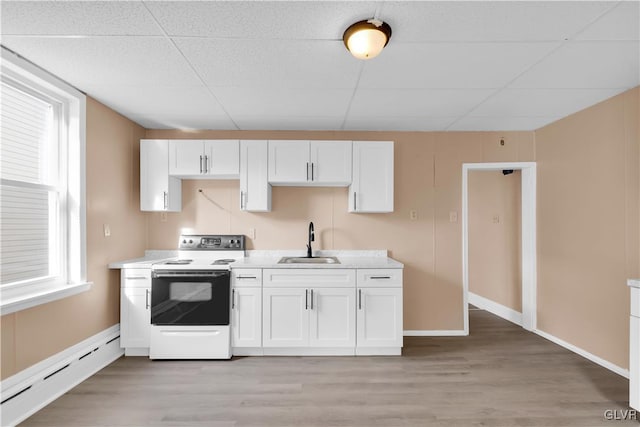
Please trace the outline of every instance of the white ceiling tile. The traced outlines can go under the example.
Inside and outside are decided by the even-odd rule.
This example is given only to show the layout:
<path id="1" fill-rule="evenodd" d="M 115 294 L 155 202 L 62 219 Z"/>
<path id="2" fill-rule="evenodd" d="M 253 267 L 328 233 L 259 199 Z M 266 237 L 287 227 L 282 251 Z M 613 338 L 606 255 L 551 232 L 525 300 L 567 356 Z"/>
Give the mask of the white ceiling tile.
<path id="1" fill-rule="evenodd" d="M 394 117 L 400 117 L 404 116 L 411 117 L 421 116 L 448 117 L 462 115 L 469 111 L 493 93 L 492 89 L 473 89 L 453 90 L 445 89 L 441 90 L 435 89 L 358 89 L 355 94 L 349 112 L 349 117 L 378 116 L 384 115 Z"/>
<path id="2" fill-rule="evenodd" d="M 575 38 L 581 40 L 640 40 L 640 2 L 636 1 L 622 1 L 613 9 L 587 28 Z"/>
<path id="3" fill-rule="evenodd" d="M 348 88 L 356 84 L 361 63 L 348 53 L 342 42 L 309 40 L 292 41 L 278 40 L 220 40 L 198 39 L 176 39 L 177 45 L 209 86 L 240 86 L 263 87 L 307 88 L 311 87 Z"/>
<path id="4" fill-rule="evenodd" d="M 135 114 L 142 111 L 147 115 L 166 115 L 178 111 L 183 115 L 205 115 L 228 117 L 218 102 L 205 87 L 159 87 L 137 86 L 90 86 L 85 88 L 85 92 L 90 96 L 124 114 Z"/>
<path id="5" fill-rule="evenodd" d="M 535 130 L 561 118 L 562 117 L 464 117 L 450 126 L 446 131 L 518 131 L 516 130 L 526 131 Z"/>
<path id="6" fill-rule="evenodd" d="M 378 57 L 371 61 L 366 62 L 360 81 L 360 87 L 375 88 L 495 88 L 503 86 L 557 47 L 558 43 L 452 43 L 390 44 Z"/>
<path id="7" fill-rule="evenodd" d="M 158 114 L 148 115 L 144 114 L 128 115 L 129 118 L 147 129 L 172 129 L 195 130 L 204 130 L 208 129 L 215 130 L 235 130 L 237 128 L 231 120 L 227 118 L 217 116 L 199 115 L 195 115 L 191 114 L 184 116 L 175 113 L 169 114 Z"/>
<path id="8" fill-rule="evenodd" d="M 525 73 L 509 86 L 516 88 L 630 88 L 640 84 L 639 52 L 640 44 L 636 41 L 620 41 L 616 42 L 568 42 Z"/>
<path id="9" fill-rule="evenodd" d="M 495 95 L 470 112 L 468 116 L 489 117 L 516 117 L 531 116 L 546 117 L 550 116 L 563 117 L 576 112 L 620 93 L 622 89 L 505 89 Z"/>
<path id="10" fill-rule="evenodd" d="M 413 2 L 400 1 L 396 2 L 385 2 L 380 13 L 380 18 L 391 25 L 393 33 L 391 41 L 560 41 L 572 36 L 608 9 L 614 6 L 613 2 L 573 1 L 417 1 Z"/>
<path id="11" fill-rule="evenodd" d="M 234 120 L 241 130 L 335 130 L 340 129 L 343 121 L 343 116 L 315 116 L 311 117 L 305 116 L 279 115 L 268 115 L 246 116 L 234 116 Z"/>
<path id="12" fill-rule="evenodd" d="M 381 2 L 353 1 L 264 1 L 213 1 L 191 2 L 158 2 L 147 2 L 147 5 L 169 35 L 223 38 L 280 39 L 340 40 L 347 27 L 356 21 L 372 17 Z"/>
<path id="13" fill-rule="evenodd" d="M 344 126 L 344 130 L 392 131 L 443 131 L 457 119 L 454 117 L 402 117 L 378 116 L 355 117 L 349 116 Z"/>
<path id="14" fill-rule="evenodd" d="M 127 86 L 139 85 L 144 86 L 202 86 L 195 74 L 173 46 L 166 39 L 152 38 L 103 37 L 93 38 L 51 38 L 8 36 L 3 38 L 3 44 L 45 69 L 82 90 L 85 87 L 100 85 Z"/>
<path id="15" fill-rule="evenodd" d="M 2 35 L 162 35 L 161 30 L 142 2 L 124 1 L 5 1 L 1 2 L 2 13 Z"/>
<path id="16" fill-rule="evenodd" d="M 312 117 L 319 116 L 344 116 L 353 90 L 333 89 L 281 89 L 265 87 L 259 88 L 244 88 L 222 87 L 214 89 L 214 94 L 218 100 L 229 113 L 232 118 L 236 116 L 261 116 L 259 115 Z"/>

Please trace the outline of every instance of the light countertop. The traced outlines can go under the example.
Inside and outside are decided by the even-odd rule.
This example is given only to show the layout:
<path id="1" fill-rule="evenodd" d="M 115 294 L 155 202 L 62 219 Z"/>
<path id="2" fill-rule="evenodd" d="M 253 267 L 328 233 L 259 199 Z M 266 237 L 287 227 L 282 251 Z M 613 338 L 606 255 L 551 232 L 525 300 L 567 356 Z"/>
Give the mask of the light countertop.
<path id="1" fill-rule="evenodd" d="M 640 279 L 628 279 L 627 284 L 629 285 L 627 286 L 633 287 L 640 288 Z"/>
<path id="2" fill-rule="evenodd" d="M 233 263 L 230 268 L 283 268 L 287 269 L 296 268 L 321 268 L 325 269 L 358 268 L 382 269 L 386 268 L 399 269 L 405 266 L 401 263 L 388 257 L 386 250 L 365 250 L 361 251 L 351 250 L 322 250 L 314 251 L 314 256 L 336 256 L 341 264 L 277 264 L 282 256 L 305 256 L 305 253 L 298 251 L 277 251 L 246 251 L 247 256 Z M 147 250 L 144 257 L 109 263 L 109 269 L 136 268 L 151 268 L 151 264 L 167 259 L 176 257 L 178 252 L 167 250 Z"/>

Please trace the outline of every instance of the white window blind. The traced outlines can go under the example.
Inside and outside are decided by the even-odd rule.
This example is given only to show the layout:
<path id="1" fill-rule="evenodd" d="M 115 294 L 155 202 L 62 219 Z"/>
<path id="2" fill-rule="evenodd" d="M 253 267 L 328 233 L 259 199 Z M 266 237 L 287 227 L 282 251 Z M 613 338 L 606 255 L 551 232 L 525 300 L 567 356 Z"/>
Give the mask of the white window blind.
<path id="1" fill-rule="evenodd" d="M 61 192 L 58 165 L 59 152 L 57 115 L 58 105 L 46 97 L 10 81 L 2 81 L 0 105 L 0 175 L 2 179 L 0 191 L 0 230 L 1 236 L 0 285 L 54 278 L 61 274 L 60 234 L 62 230 L 60 219 L 60 198 Z"/>

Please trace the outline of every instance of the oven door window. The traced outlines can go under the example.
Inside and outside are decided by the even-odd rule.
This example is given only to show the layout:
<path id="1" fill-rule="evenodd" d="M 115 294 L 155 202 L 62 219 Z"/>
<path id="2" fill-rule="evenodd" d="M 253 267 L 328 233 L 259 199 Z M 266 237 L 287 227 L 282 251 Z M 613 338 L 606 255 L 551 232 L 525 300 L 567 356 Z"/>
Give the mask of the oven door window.
<path id="1" fill-rule="evenodd" d="M 151 300 L 151 323 L 157 325 L 229 325 L 229 308 L 230 296 L 229 273 L 225 272 L 212 277 L 208 276 L 202 277 L 167 277 L 153 278 Z"/>

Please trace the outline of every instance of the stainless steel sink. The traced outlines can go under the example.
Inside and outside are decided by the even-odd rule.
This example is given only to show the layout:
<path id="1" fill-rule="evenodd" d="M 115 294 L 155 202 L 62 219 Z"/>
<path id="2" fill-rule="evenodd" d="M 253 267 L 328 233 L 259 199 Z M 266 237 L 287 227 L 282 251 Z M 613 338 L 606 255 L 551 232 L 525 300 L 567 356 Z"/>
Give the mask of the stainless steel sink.
<path id="1" fill-rule="evenodd" d="M 327 257 L 282 257 L 278 262 L 278 264 L 340 264 L 340 261 L 334 256 L 329 256 Z"/>

